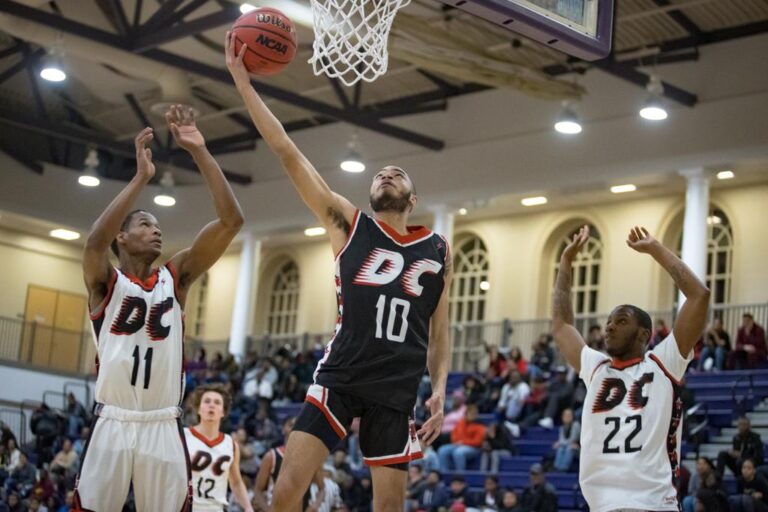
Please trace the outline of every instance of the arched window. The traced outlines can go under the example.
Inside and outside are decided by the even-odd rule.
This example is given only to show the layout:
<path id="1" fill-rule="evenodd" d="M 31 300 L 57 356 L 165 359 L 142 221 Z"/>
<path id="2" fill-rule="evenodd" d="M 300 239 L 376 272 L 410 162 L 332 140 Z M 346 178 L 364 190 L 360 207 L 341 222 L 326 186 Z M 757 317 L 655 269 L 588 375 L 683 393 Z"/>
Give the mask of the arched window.
<path id="1" fill-rule="evenodd" d="M 600 275 L 601 274 L 602 246 L 599 232 L 593 225 L 589 225 L 590 236 L 585 245 L 576 257 L 572 267 L 572 298 L 575 315 L 589 315 L 597 313 Z M 553 262 L 553 275 L 556 280 L 561 255 L 567 245 L 572 241 L 573 235 L 577 233 L 579 228 L 576 228 L 563 238 L 557 246 L 557 250 Z"/>
<path id="2" fill-rule="evenodd" d="M 733 234 L 729 219 L 722 210 L 712 207 L 707 218 L 708 230 L 706 284 L 711 291 L 710 300 L 711 305 L 726 304 L 730 301 L 731 279 L 731 272 L 733 257 Z M 678 255 L 682 250 L 682 232 L 678 242 Z M 676 286 L 674 290 L 675 295 L 674 299 L 677 303 L 678 291 Z"/>
<path id="3" fill-rule="evenodd" d="M 299 298 L 299 270 L 294 260 L 289 260 L 280 266 L 274 279 L 270 295 L 267 331 L 274 335 L 295 333 Z"/>
<path id="4" fill-rule="evenodd" d="M 488 280 L 489 270 L 488 252 L 485 245 L 479 237 L 474 236 L 458 244 L 454 257 L 454 275 L 451 288 L 450 299 L 450 317 L 451 323 L 459 323 L 478 322 L 485 320 L 487 290 L 491 287 Z"/>

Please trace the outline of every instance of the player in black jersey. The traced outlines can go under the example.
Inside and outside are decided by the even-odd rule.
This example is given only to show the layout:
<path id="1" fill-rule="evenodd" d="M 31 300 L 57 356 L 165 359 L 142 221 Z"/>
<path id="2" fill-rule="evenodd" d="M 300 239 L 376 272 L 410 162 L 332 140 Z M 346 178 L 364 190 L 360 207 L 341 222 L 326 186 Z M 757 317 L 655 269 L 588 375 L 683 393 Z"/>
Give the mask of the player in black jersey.
<path id="1" fill-rule="evenodd" d="M 336 283 L 339 311 L 336 329 L 315 372 L 315 377 L 286 448 L 285 456 L 273 496 L 273 509 L 281 512 L 298 510 L 303 492 L 327 455 L 346 435 L 354 417 L 360 417 L 360 448 L 373 476 L 374 509 L 378 512 L 402 510 L 405 499 L 407 462 L 422 457 L 418 436 L 428 445 L 438 436 L 442 424 L 445 389 L 449 362 L 448 297 L 451 275 L 451 259 L 447 241 L 423 227 L 407 226 L 408 217 L 418 203 L 412 181 L 403 169 L 388 165 L 375 175 L 370 191 L 370 205 L 375 214 L 371 218 L 332 190 L 294 144 L 252 87 L 242 61 L 245 49 L 235 56 L 231 34 L 226 35 L 227 65 L 259 133 L 278 157 L 302 199 L 328 230 L 336 264 Z M 417 434 L 412 417 L 417 388 L 426 366 L 429 370 L 433 392 L 428 402 L 431 415 Z"/>

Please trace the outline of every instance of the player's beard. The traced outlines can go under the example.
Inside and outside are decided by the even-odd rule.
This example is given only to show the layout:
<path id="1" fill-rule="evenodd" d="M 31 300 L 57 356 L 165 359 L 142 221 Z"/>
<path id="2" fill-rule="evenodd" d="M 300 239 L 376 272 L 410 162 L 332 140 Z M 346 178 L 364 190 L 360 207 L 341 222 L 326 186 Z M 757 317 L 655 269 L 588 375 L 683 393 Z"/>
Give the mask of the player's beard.
<path id="1" fill-rule="evenodd" d="M 405 212 L 410 205 L 411 192 L 409 191 L 405 193 L 400 197 L 396 197 L 387 190 L 386 190 L 379 196 L 375 198 L 372 194 L 369 201 L 374 212 L 393 211 L 400 213 Z"/>
<path id="2" fill-rule="evenodd" d="M 617 346 L 612 347 L 606 342 L 606 351 L 610 357 L 621 359 L 632 353 L 633 346 L 637 341 L 639 333 L 639 328 L 634 331 L 634 334 L 629 335 L 623 339 L 620 346 L 616 347 Z"/>

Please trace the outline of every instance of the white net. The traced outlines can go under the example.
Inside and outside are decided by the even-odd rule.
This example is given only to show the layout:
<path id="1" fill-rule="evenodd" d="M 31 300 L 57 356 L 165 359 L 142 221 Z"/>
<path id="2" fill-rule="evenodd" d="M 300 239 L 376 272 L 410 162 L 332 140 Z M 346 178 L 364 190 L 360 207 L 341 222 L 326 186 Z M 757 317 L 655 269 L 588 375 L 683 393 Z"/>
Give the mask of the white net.
<path id="1" fill-rule="evenodd" d="M 397 11 L 408 4 L 411 0 L 311 0 L 315 33 L 313 57 L 308 61 L 312 64 L 315 75 L 325 74 L 330 77 L 338 79 L 347 86 L 352 86 L 360 80 L 371 82 L 386 72 L 388 64 L 387 39 Z"/>

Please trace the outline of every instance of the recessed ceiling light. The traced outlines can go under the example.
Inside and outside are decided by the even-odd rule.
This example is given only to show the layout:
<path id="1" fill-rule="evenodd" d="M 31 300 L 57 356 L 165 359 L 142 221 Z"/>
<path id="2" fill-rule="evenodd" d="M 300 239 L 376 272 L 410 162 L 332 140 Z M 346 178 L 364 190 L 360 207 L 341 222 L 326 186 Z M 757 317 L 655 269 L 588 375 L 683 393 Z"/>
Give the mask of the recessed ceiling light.
<path id="1" fill-rule="evenodd" d="M 480 289 L 484 291 L 488 291 L 490 289 L 490 285 L 489 281 L 484 281 L 481 281 L 479 285 Z"/>
<path id="2" fill-rule="evenodd" d="M 89 187 L 95 187 L 99 186 L 100 182 L 99 178 L 92 175 L 84 174 L 78 177 L 78 183 L 84 186 Z"/>
<path id="3" fill-rule="evenodd" d="M 80 233 L 73 231 L 61 228 L 50 231 L 50 236 L 56 238 L 64 240 L 75 240 L 80 238 Z"/>
<path id="4" fill-rule="evenodd" d="M 53 64 L 44 68 L 40 72 L 40 76 L 47 81 L 54 82 L 60 82 L 66 80 L 67 75 L 63 70 Z"/>
<path id="5" fill-rule="evenodd" d="M 323 227 L 312 227 L 304 230 L 304 234 L 309 237 L 313 237 L 320 236 L 326 234 L 326 229 Z"/>
<path id="6" fill-rule="evenodd" d="M 466 208 L 461 208 L 458 210 L 458 214 L 464 216 L 462 215 L 466 215 L 468 212 Z"/>
<path id="7" fill-rule="evenodd" d="M 710 215 L 712 216 L 708 216 L 706 220 L 708 225 L 722 224 L 722 220 L 719 216 L 715 215 Z"/>
<path id="8" fill-rule="evenodd" d="M 164 194 L 159 194 L 154 197 L 154 203 L 160 206 L 169 207 L 173 206 L 177 203 L 175 199 L 172 195 Z"/>
<path id="9" fill-rule="evenodd" d="M 240 5 L 240 12 L 243 14 L 247 13 L 256 9 L 257 8 L 253 5 L 248 3 L 244 3 Z"/>
<path id="10" fill-rule="evenodd" d="M 617 194 L 636 191 L 636 186 L 633 184 L 625 184 L 623 185 L 618 185 L 610 187 L 610 191 L 613 193 Z"/>
<path id="11" fill-rule="evenodd" d="M 546 204 L 548 201 L 546 197 L 540 196 L 532 197 L 525 198 L 520 201 L 523 206 L 532 206 Z"/>
<path id="12" fill-rule="evenodd" d="M 727 171 L 722 171 L 717 173 L 717 179 L 722 180 L 731 179 L 735 177 L 735 174 L 730 170 L 725 170 Z"/>

